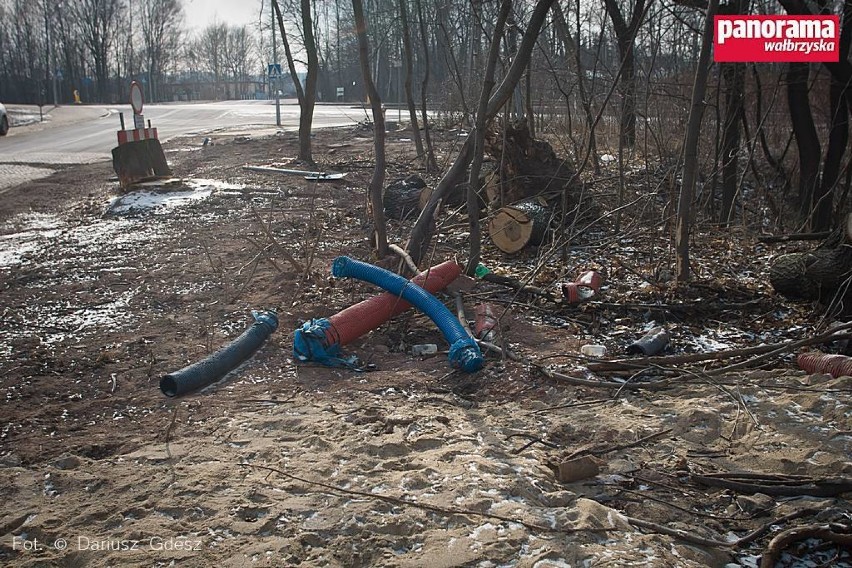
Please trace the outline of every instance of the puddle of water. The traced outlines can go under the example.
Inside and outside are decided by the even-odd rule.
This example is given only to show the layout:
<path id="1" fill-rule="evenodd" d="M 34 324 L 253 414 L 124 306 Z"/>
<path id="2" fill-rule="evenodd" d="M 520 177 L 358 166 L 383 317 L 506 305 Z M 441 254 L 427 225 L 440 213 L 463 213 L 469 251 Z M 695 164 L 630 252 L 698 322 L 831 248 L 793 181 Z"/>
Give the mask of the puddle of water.
<path id="1" fill-rule="evenodd" d="M 110 214 L 121 215 L 151 210 L 155 214 L 164 214 L 173 208 L 183 206 L 195 201 L 206 199 L 215 192 L 244 189 L 242 185 L 207 179 L 191 179 L 185 181 L 180 187 L 188 188 L 175 191 L 170 191 L 163 188 L 138 190 L 113 199 L 107 208 Z"/>

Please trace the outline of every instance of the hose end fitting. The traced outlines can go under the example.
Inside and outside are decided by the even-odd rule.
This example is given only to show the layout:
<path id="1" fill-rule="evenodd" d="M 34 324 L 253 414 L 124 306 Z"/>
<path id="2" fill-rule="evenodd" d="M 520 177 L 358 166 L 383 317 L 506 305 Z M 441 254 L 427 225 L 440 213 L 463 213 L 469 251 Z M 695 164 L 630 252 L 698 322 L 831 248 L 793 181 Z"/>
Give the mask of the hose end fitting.
<path id="1" fill-rule="evenodd" d="M 262 324 L 268 326 L 273 333 L 278 328 L 279 322 L 277 315 L 274 311 L 266 311 L 262 312 L 253 310 L 252 313 L 256 323 Z"/>
<path id="2" fill-rule="evenodd" d="M 331 325 L 328 319 L 322 318 L 307 321 L 298 329 L 294 332 L 293 356 L 300 362 L 315 361 L 321 363 L 329 359 L 334 358 L 339 354 L 339 345 L 328 342 L 326 331 Z"/>
<path id="3" fill-rule="evenodd" d="M 339 256 L 333 260 L 332 265 L 332 275 L 335 277 L 344 277 L 349 276 L 347 268 L 350 264 L 351 259 L 346 256 Z"/>
<path id="4" fill-rule="evenodd" d="M 454 368 L 458 368 L 467 373 L 471 373 L 477 371 L 482 368 L 484 361 L 479 348 L 474 339 L 468 337 L 456 341 L 451 347 L 449 353 L 449 361 Z"/>

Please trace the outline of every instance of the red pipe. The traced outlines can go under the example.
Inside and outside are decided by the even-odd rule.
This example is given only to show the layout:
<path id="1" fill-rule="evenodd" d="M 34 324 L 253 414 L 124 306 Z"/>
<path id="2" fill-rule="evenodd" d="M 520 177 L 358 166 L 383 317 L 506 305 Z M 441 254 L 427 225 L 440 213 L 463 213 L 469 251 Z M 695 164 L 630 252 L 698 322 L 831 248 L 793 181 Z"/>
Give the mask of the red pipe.
<path id="1" fill-rule="evenodd" d="M 842 376 L 852 376 L 852 358 L 843 355 L 831 354 L 824 354 L 820 352 L 811 352 L 798 355 L 797 362 L 801 369 L 809 373 L 824 373 L 829 374 L 835 378 Z"/>
<path id="2" fill-rule="evenodd" d="M 328 318 L 331 325 L 326 331 L 327 345 L 337 344 L 346 345 L 410 308 L 411 304 L 393 294 L 386 292 L 349 307 Z M 443 289 L 457 278 L 461 273 L 462 267 L 453 261 L 447 261 L 417 275 L 412 281 L 429 292 L 434 293 Z"/>

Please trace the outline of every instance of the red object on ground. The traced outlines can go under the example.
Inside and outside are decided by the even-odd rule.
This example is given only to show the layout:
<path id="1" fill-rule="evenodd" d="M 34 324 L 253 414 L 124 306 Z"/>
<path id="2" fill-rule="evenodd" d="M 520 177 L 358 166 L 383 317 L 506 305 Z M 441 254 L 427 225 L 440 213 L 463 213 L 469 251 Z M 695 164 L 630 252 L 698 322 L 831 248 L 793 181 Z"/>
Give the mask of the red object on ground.
<path id="1" fill-rule="evenodd" d="M 826 373 L 835 378 L 842 376 L 852 376 L 852 357 L 834 354 L 826 354 L 819 352 L 811 352 L 798 355 L 797 362 L 801 369 L 809 373 Z"/>
<path id="2" fill-rule="evenodd" d="M 386 292 L 351 306 L 328 318 L 331 326 L 326 332 L 327 341 L 329 345 L 333 344 L 346 345 L 408 309 L 412 306 L 400 297 L 390 293 Z M 434 293 L 443 289 L 452 282 L 461 274 L 462 268 L 455 261 L 447 261 L 417 275 L 412 281 L 429 292 Z"/>
<path id="3" fill-rule="evenodd" d="M 590 299 L 596 295 L 602 282 L 602 279 L 599 273 L 595 271 L 588 271 L 579 276 L 574 282 L 562 284 L 562 289 L 563 295 L 567 300 L 569 304 L 578 303 Z"/>
<path id="4" fill-rule="evenodd" d="M 475 322 L 474 333 L 477 338 L 487 341 L 491 341 L 495 334 L 495 329 L 497 325 L 497 320 L 493 308 L 490 304 L 482 303 L 475 306 Z"/>

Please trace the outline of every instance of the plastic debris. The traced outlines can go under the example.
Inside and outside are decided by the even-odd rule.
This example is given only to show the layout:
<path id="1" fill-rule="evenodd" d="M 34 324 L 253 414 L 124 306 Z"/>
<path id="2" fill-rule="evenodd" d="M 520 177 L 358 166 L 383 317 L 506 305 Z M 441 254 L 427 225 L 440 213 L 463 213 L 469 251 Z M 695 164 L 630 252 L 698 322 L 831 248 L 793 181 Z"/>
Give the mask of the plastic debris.
<path id="1" fill-rule="evenodd" d="M 492 271 L 483 264 L 479 263 L 475 269 L 475 277 L 480 279 Z"/>
<path id="2" fill-rule="evenodd" d="M 475 305 L 475 320 L 474 333 L 477 338 L 484 341 L 491 342 L 495 339 L 496 335 L 497 319 L 494 313 L 493 307 L 489 304 L 485 303 Z"/>
<path id="3" fill-rule="evenodd" d="M 596 344 L 589 344 L 581 346 L 581 354 L 588 357 L 600 358 L 605 356 L 607 351 L 605 346 Z"/>
<path id="4" fill-rule="evenodd" d="M 436 354 L 438 349 L 436 344 L 420 344 L 412 346 L 411 350 L 412 356 L 423 356 L 432 355 Z"/>
<path id="5" fill-rule="evenodd" d="M 661 326 L 657 326 L 648 331 L 644 336 L 627 347 L 628 354 L 640 354 L 646 356 L 652 356 L 662 351 L 668 345 L 670 338 L 667 329 Z"/>
<path id="6" fill-rule="evenodd" d="M 569 304 L 574 304 L 586 301 L 596 296 L 603 280 L 598 272 L 592 270 L 584 273 L 573 282 L 562 284 L 562 289 L 563 295 Z"/>

